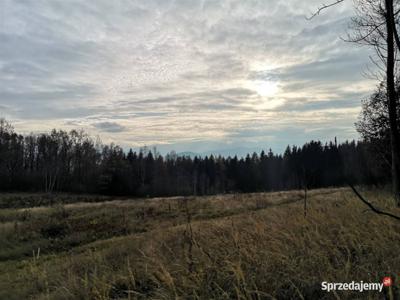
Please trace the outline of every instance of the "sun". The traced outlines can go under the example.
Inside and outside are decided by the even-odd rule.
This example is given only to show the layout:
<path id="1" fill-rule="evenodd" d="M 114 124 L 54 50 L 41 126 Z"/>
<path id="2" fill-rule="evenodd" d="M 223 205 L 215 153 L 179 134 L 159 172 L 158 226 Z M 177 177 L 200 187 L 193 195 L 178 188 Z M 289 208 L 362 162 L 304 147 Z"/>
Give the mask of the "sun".
<path id="1" fill-rule="evenodd" d="M 278 82 L 274 81 L 256 81 L 252 83 L 253 87 L 253 88 L 260 96 L 265 97 L 270 97 L 276 95 L 279 89 L 278 84 Z"/>
<path id="2" fill-rule="evenodd" d="M 258 109 L 271 109 L 281 105 L 284 101 L 280 94 L 281 90 L 280 82 L 277 80 L 269 80 L 263 79 L 265 80 L 251 80 L 247 81 L 245 87 L 255 92 L 256 95 L 258 95 L 257 103 L 254 103 L 254 106 Z"/>

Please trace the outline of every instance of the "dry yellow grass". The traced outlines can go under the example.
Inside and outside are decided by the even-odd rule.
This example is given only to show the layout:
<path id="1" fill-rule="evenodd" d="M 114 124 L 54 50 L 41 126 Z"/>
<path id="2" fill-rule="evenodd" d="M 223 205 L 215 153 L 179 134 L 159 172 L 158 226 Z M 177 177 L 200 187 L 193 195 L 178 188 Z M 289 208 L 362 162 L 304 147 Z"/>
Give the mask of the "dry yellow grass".
<path id="1" fill-rule="evenodd" d="M 292 192 L 215 196 L 195 198 L 151 199 L 140 201 L 122 201 L 102 203 L 102 207 L 111 210 L 121 206 L 128 211 L 134 209 L 138 211 L 152 207 L 152 214 L 144 218 L 152 218 L 155 225 L 145 232 L 105 239 L 74 248 L 69 252 L 63 252 L 52 255 L 44 253 L 38 257 L 18 261 L 0 263 L 8 275 L 2 275 L 2 296 L 18 299 L 23 296 L 41 299 L 381 299 L 385 297 L 396 300 L 399 296 L 400 248 L 400 222 L 372 213 L 346 188 L 310 191 L 307 216 L 303 216 L 303 205 L 300 192 Z M 326 292 L 321 290 L 321 281 L 340 282 L 362 281 L 367 282 L 380 282 L 383 276 L 392 276 L 396 284 L 382 293 L 372 292 Z M 389 207 L 388 194 L 377 191 L 364 192 L 377 205 L 400 215 L 400 210 Z M 73 204 L 64 206 L 68 210 L 96 209 L 100 204 Z M 175 210 L 174 216 L 180 221 L 160 221 L 161 211 Z M 25 288 L 18 291 L 18 287 L 24 284 Z"/>

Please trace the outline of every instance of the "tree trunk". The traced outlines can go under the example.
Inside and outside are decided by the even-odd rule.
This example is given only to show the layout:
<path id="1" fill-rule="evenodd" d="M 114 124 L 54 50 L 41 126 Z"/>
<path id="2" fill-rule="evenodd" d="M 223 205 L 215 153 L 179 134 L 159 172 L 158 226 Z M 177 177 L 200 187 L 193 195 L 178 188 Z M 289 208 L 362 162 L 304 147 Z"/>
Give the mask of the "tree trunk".
<path id="1" fill-rule="evenodd" d="M 395 62 L 394 57 L 394 25 L 393 0 L 385 0 L 386 10 L 387 47 L 387 66 L 386 71 L 389 117 L 390 127 L 391 143 L 392 165 L 392 183 L 394 196 L 397 206 L 400 206 L 400 188 L 399 173 L 400 168 L 399 153 L 400 146 L 399 133 L 397 123 L 397 107 L 394 74 L 394 66 Z"/>
<path id="2" fill-rule="evenodd" d="M 304 185 L 304 217 L 306 217 L 307 213 L 307 187 L 308 186 Z"/>

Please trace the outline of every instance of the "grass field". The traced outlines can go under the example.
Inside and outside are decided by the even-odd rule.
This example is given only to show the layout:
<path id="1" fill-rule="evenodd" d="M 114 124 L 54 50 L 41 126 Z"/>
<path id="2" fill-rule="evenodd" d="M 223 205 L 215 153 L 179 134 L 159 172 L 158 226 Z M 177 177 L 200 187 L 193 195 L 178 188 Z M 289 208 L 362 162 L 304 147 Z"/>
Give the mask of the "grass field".
<path id="1" fill-rule="evenodd" d="M 117 199 L 102 197 L 63 195 L 50 197 L 45 195 L 7 194 L 0 195 L 0 299 L 385 299 L 400 299 L 400 222 L 371 212 L 347 189 L 311 190 L 308 194 L 307 217 L 303 211 L 303 193 L 299 191 L 250 194 L 236 194 L 189 198 Z M 380 282 L 384 276 L 393 276 L 394 285 L 380 293 L 374 291 L 362 292 L 326 292 L 321 290 L 321 282 L 349 282 L 353 281 Z M 400 209 L 390 208 L 390 195 L 384 191 L 369 190 L 362 193 L 380 207 L 400 215 Z"/>

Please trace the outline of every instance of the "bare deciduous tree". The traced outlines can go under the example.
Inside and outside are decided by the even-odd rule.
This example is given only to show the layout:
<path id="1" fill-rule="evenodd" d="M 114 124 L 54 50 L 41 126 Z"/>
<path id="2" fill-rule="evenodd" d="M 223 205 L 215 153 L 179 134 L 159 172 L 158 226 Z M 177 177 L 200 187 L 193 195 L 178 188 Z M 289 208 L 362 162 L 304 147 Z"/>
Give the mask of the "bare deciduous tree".
<path id="1" fill-rule="evenodd" d="M 372 59 L 373 63 L 377 66 L 380 71 L 380 75 L 385 78 L 386 84 L 387 105 L 388 109 L 391 146 L 391 166 L 393 193 L 397 206 L 400 206 L 400 136 L 398 122 L 398 105 L 396 89 L 395 87 L 397 62 L 396 56 L 400 49 L 400 41 L 396 27 L 399 23 L 398 17 L 400 10 L 398 1 L 388 0 L 355 0 L 356 16 L 352 18 L 351 28 L 352 32 L 348 37 L 347 41 L 363 44 L 373 47 L 377 57 Z M 319 15 L 322 10 L 343 2 L 345 0 L 339 0 L 323 6 L 318 9 L 309 19 Z"/>

